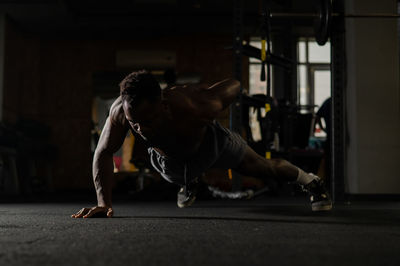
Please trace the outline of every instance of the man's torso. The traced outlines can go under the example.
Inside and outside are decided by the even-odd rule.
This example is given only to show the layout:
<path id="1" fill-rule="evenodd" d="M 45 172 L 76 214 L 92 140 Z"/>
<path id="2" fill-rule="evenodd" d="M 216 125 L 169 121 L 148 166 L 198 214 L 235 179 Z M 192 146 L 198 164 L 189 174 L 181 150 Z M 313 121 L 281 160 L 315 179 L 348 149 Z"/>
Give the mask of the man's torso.
<path id="1" fill-rule="evenodd" d="M 203 140 L 208 124 L 213 122 L 211 121 L 203 121 L 194 117 L 195 107 L 191 106 L 190 91 L 187 93 L 181 90 L 170 90 L 163 92 L 170 110 L 170 116 L 157 128 L 152 128 L 151 132 L 147 137 L 147 145 L 157 149 L 159 152 L 171 157 L 180 158 L 189 158 L 197 152 Z M 110 116 L 114 123 L 120 123 L 125 126 L 129 125 L 126 119 L 122 105 L 121 96 L 114 102 Z M 131 127 L 129 126 L 133 133 L 134 133 Z"/>

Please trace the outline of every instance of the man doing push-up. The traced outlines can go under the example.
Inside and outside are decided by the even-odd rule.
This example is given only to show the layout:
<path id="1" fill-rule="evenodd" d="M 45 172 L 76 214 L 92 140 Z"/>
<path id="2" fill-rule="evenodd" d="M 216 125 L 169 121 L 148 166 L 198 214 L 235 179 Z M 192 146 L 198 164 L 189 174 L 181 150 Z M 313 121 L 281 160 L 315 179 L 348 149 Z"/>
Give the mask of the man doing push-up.
<path id="1" fill-rule="evenodd" d="M 188 207 L 195 201 L 196 184 L 199 176 L 207 170 L 213 168 L 233 169 L 240 174 L 264 179 L 270 178 L 299 183 L 310 195 L 312 211 L 330 210 L 333 205 L 321 179 L 315 175 L 307 173 L 283 159 L 265 159 L 252 150 L 239 135 L 223 127 L 214 119 L 233 102 L 240 91 L 240 84 L 237 80 L 227 79 L 210 86 L 198 85 L 177 86 L 162 90 L 154 77 L 148 71 L 140 71 L 129 74 L 120 84 L 120 96 L 113 104 L 101 135 L 93 160 L 93 178 L 97 196 L 97 206 L 90 208 L 83 208 L 71 217 L 76 218 L 86 218 L 101 214 L 113 217 L 112 200 L 113 154 L 119 149 L 124 140 L 128 130 L 132 130 L 136 134 L 141 136 L 147 145 L 151 163 L 164 179 L 182 187 L 178 194 L 177 203 L 179 207 Z"/>

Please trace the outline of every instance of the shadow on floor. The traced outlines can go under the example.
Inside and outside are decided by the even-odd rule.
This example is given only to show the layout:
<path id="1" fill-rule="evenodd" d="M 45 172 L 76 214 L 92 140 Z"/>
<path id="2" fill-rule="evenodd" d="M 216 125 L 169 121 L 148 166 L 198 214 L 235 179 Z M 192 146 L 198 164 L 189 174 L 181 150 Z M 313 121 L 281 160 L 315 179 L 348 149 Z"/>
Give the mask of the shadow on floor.
<path id="1" fill-rule="evenodd" d="M 400 210 L 375 210 L 367 209 L 363 210 L 357 209 L 335 209 L 330 212 L 312 212 L 303 207 L 295 206 L 269 206 L 262 208 L 250 208 L 225 217 L 223 215 L 219 216 L 173 216 L 169 215 L 161 216 L 157 215 L 145 216 L 117 216 L 113 219 L 169 219 L 192 220 L 218 220 L 233 221 L 256 222 L 296 223 L 309 224 L 328 224 L 351 225 L 398 226 L 400 227 Z M 255 215 L 256 213 L 257 217 L 250 217 Z"/>

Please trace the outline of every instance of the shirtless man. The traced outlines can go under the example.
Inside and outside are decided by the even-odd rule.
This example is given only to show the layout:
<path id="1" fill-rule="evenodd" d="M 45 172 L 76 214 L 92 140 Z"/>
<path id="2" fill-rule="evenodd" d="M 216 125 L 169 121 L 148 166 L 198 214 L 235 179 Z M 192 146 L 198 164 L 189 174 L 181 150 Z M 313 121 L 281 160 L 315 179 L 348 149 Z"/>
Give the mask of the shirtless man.
<path id="1" fill-rule="evenodd" d="M 93 160 L 93 178 L 97 196 L 97 206 L 90 208 L 83 208 L 71 217 L 76 218 L 87 218 L 97 215 L 113 216 L 112 201 L 113 155 L 122 145 L 128 130 L 142 137 L 147 144 L 152 166 L 168 181 L 180 185 L 181 189 L 178 193 L 178 207 L 187 207 L 194 203 L 197 177 L 210 168 L 232 169 L 243 175 L 261 178 L 273 178 L 291 182 L 296 182 L 309 192 L 313 211 L 328 210 L 332 209 L 332 203 L 321 179 L 313 174 L 308 174 L 297 167 L 282 159 L 265 159 L 252 150 L 239 135 L 223 127 L 214 120 L 219 114 L 233 102 L 240 91 L 240 85 L 238 81 L 230 79 L 223 80 L 209 87 L 204 85 L 194 85 L 176 86 L 162 91 L 158 83 L 152 75 L 146 71 L 132 72 L 120 84 L 120 96 L 113 104 L 110 110 L 110 114 L 103 129 Z"/>

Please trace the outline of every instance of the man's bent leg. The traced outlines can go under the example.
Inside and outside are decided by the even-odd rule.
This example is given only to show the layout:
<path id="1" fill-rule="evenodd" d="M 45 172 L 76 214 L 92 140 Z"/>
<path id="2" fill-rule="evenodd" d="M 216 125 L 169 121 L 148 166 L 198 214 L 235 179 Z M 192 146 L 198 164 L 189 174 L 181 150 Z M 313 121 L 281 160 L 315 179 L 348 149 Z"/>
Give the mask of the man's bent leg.
<path id="1" fill-rule="evenodd" d="M 272 178 L 278 180 L 282 180 L 290 182 L 296 182 L 299 175 L 299 168 L 298 168 L 287 161 L 282 159 L 271 159 L 267 160 L 258 154 L 248 146 L 247 146 L 242 160 L 239 164 L 234 170 L 243 175 L 251 176 L 256 177 L 262 179 L 268 178 Z"/>
<path id="2" fill-rule="evenodd" d="M 268 160 L 259 155 L 248 146 L 247 146 L 242 160 L 234 170 L 241 174 L 256 177 L 261 179 L 270 178 L 277 180 L 281 180 L 289 182 L 295 182 L 301 185 L 310 194 L 311 203 L 313 211 L 330 210 L 332 207 L 332 203 L 322 180 L 313 174 L 309 174 L 285 160 L 281 159 L 270 159 Z"/>

